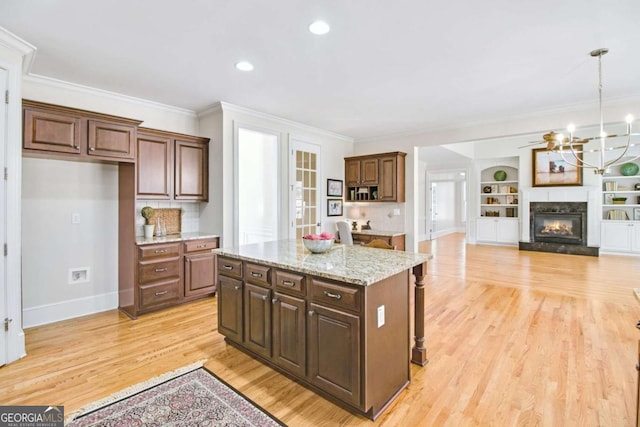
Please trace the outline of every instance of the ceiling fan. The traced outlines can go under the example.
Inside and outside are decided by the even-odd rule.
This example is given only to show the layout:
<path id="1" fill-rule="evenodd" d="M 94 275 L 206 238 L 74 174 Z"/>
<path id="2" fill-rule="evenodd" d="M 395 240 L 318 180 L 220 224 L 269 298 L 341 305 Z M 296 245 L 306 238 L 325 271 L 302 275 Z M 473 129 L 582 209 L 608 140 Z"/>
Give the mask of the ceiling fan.
<path id="1" fill-rule="evenodd" d="M 567 137 L 560 133 L 553 131 L 544 134 L 541 141 L 534 141 L 530 142 L 523 146 L 518 147 L 521 148 L 525 148 L 530 147 L 536 145 L 545 145 L 547 150 L 557 150 L 561 145 L 564 146 L 579 144 L 584 144 L 591 140 L 596 138 L 587 138 L 583 139 L 573 136 L 571 142 L 569 137 Z"/>

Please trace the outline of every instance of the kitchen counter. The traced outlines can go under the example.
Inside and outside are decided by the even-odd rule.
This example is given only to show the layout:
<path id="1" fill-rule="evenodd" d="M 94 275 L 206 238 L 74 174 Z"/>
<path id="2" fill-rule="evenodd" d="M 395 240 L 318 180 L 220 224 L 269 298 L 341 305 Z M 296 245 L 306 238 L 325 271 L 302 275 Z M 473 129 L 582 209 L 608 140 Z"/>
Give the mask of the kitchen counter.
<path id="1" fill-rule="evenodd" d="M 136 245 L 142 245 L 164 243 L 178 242 L 182 241 L 202 239 L 211 238 L 219 238 L 220 236 L 216 234 L 211 233 L 199 232 L 188 232 L 184 233 L 178 233 L 160 237 L 155 237 L 147 239 L 142 236 L 136 236 Z"/>
<path id="2" fill-rule="evenodd" d="M 247 261 L 252 261 L 302 273 L 315 275 L 325 278 L 362 286 L 368 286 L 403 271 L 424 263 L 431 259 L 433 255 L 380 249 L 373 249 L 355 245 L 347 245 L 337 244 L 328 252 L 321 254 L 314 254 L 305 249 L 301 241 L 291 240 L 282 240 L 258 244 L 244 245 L 237 247 L 215 249 L 214 253 Z"/>

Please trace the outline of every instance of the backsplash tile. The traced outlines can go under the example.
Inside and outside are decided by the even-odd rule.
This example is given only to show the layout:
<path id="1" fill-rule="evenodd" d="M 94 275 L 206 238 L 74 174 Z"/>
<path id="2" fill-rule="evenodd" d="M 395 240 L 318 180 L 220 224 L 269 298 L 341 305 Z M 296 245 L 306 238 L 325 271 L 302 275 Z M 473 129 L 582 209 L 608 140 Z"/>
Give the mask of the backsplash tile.
<path id="1" fill-rule="evenodd" d="M 405 204 L 386 203 L 372 204 L 350 204 L 346 210 L 346 217 L 350 223 L 356 219 L 359 226 L 366 224 L 368 220 L 373 230 L 405 232 Z M 394 215 L 395 208 L 399 210 L 400 215 Z M 357 218 L 351 217 L 355 213 Z M 355 207 L 358 209 L 351 209 Z"/>
<path id="2" fill-rule="evenodd" d="M 149 206 L 155 209 L 160 209 L 177 208 L 182 209 L 181 226 L 181 232 L 196 232 L 200 231 L 199 216 L 200 208 L 199 203 L 189 202 L 163 201 L 158 201 L 142 200 L 140 201 L 136 201 L 136 222 L 135 226 L 136 232 L 136 236 L 143 236 L 145 220 L 141 214 L 142 207 Z"/>

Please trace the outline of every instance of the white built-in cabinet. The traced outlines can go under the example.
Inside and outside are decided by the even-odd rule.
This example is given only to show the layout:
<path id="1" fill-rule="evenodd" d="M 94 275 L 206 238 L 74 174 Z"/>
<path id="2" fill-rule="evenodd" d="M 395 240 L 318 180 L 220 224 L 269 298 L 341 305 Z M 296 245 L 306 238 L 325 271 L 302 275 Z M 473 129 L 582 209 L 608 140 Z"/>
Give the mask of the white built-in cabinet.
<path id="1" fill-rule="evenodd" d="M 601 225 L 601 250 L 605 251 L 635 253 L 640 253 L 640 221 L 603 221 Z"/>
<path id="2" fill-rule="evenodd" d="M 477 243 L 517 244 L 519 240 L 519 175 L 517 167 L 507 163 L 517 163 L 517 159 L 505 159 L 505 162 L 498 162 L 480 169 L 480 181 L 477 187 L 479 202 L 479 216 L 476 220 L 476 239 Z M 507 176 L 495 175 L 499 171 L 503 171 Z"/>

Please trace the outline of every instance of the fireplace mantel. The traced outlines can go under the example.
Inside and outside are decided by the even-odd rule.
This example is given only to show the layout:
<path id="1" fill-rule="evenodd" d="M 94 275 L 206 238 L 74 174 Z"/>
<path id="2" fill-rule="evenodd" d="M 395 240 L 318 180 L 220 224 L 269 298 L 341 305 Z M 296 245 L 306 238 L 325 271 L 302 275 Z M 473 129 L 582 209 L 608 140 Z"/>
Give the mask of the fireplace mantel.
<path id="1" fill-rule="evenodd" d="M 529 206 L 530 202 L 587 202 L 587 244 L 590 246 L 600 246 L 600 218 L 601 206 L 600 187 L 592 186 L 578 186 L 574 187 L 521 187 L 521 242 L 530 242 L 530 232 L 529 225 L 530 221 Z"/>

